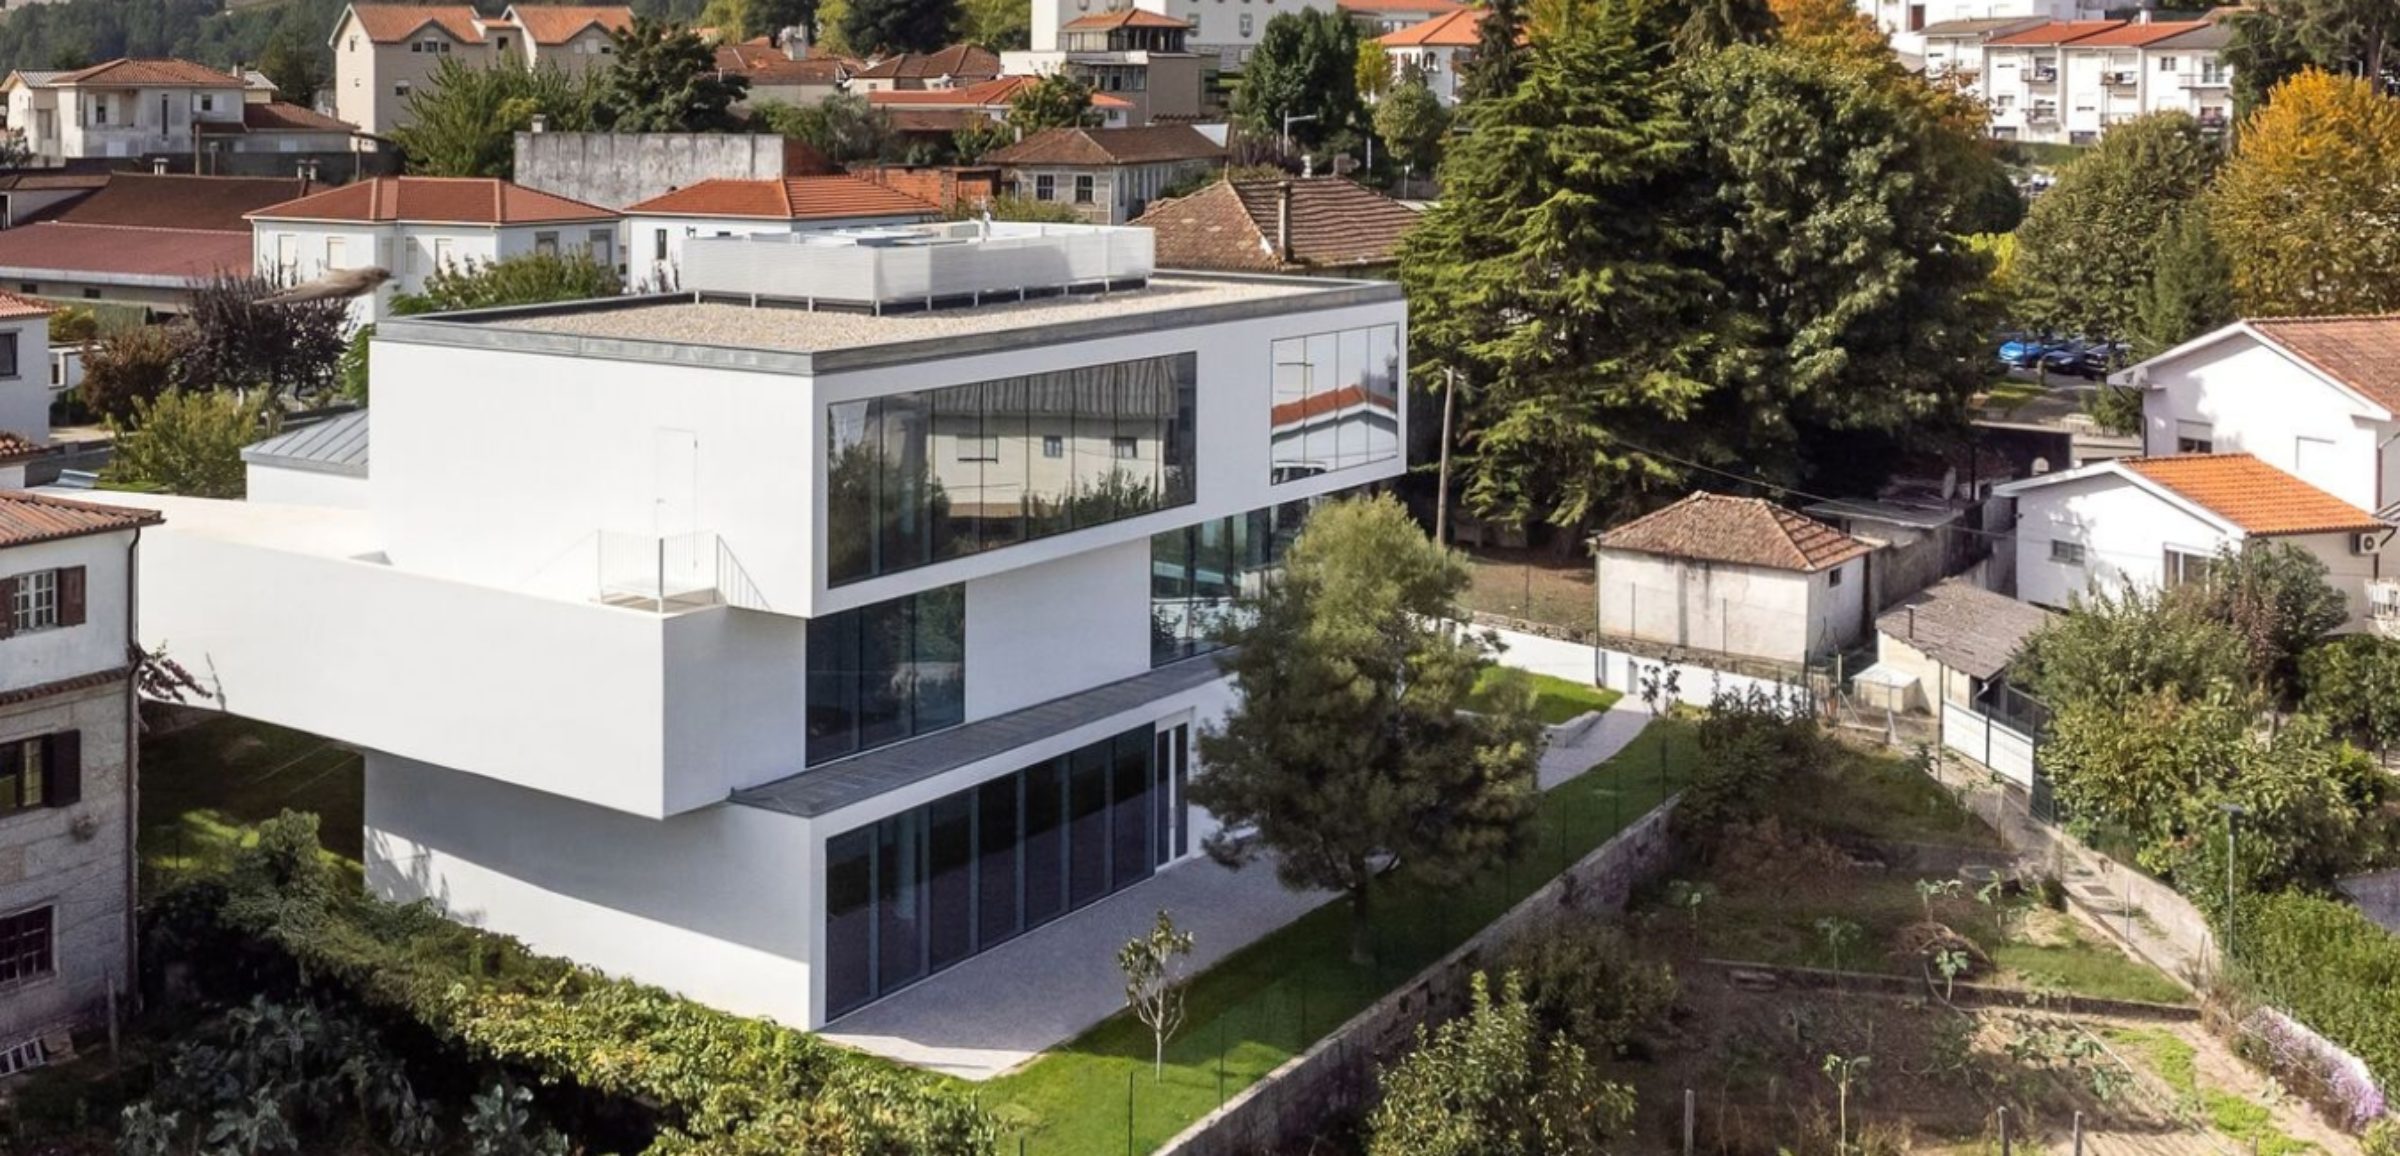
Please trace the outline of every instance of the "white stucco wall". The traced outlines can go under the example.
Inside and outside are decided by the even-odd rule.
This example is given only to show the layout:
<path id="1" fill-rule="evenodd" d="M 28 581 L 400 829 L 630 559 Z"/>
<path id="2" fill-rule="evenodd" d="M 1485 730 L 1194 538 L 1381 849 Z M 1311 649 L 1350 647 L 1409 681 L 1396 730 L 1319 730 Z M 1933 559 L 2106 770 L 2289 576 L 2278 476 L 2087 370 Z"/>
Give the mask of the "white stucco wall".
<path id="1" fill-rule="evenodd" d="M 421 292 L 429 276 L 446 264 L 455 267 L 497 260 L 534 251 L 540 234 L 556 233 L 561 252 L 591 252 L 613 268 L 621 263 L 621 236 L 613 221 L 583 222 L 497 227 L 416 223 L 327 222 L 259 220 L 253 222 L 254 268 L 259 275 L 290 284 L 304 283 L 340 270 L 380 266 L 393 275 L 370 296 L 355 300 L 353 310 L 356 323 L 375 323 L 389 316 L 391 301 L 397 294 Z M 605 236 L 605 243 L 594 246 L 594 234 Z"/>
<path id="2" fill-rule="evenodd" d="M 0 334 L 15 334 L 16 373 L 0 377 L 0 431 L 15 433 L 39 444 L 47 444 L 50 435 L 51 365 L 46 317 L 0 322 Z"/>
<path id="3" fill-rule="evenodd" d="M 966 583 L 967 718 L 984 718 L 1150 670 L 1150 545 L 1145 541 L 1129 542 Z"/>
<path id="4" fill-rule="evenodd" d="M 127 567 L 131 530 L 0 549 L 0 576 L 74 566 L 85 567 L 86 617 L 83 625 L 20 633 L 0 641 L 0 693 L 125 666 L 127 649 Z M 155 526 L 142 531 L 145 548 L 159 530 Z"/>
<path id="5" fill-rule="evenodd" d="M 1604 548 L 1598 552 L 1599 621 L 1604 636 L 1797 663 L 1837 650 L 1859 639 L 1865 619 L 1866 557 L 1856 558 L 1829 571 L 1813 574 L 1754 567 L 1696 562 Z"/>
<path id="6" fill-rule="evenodd" d="M 362 477 L 252 463 L 246 466 L 246 496 L 250 502 L 354 509 L 365 509 L 369 500 L 368 481 Z"/>
<path id="7" fill-rule="evenodd" d="M 2246 335 L 2237 335 L 2148 368 L 2148 388 L 2144 395 L 2144 453 L 2161 456 L 2176 453 L 2181 429 L 2207 427 L 2217 452 L 2247 452 L 2362 509 L 2375 510 L 2400 499 L 2400 454 L 2382 448 L 2400 428 L 2381 408 L 2324 381 L 2277 350 Z M 2302 460 L 2302 439 L 2314 439 L 2305 464 Z"/>

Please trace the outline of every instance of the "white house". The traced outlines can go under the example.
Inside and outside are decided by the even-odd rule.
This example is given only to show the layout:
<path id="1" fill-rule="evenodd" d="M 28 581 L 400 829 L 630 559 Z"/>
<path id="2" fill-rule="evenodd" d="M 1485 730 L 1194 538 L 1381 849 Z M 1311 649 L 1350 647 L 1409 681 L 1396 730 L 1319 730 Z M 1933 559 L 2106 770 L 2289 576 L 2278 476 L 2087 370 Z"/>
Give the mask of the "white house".
<path id="1" fill-rule="evenodd" d="M 0 292 L 0 490 L 19 488 L 24 484 L 23 459 L 50 442 L 50 408 L 53 395 L 47 320 L 53 309 L 44 303 L 12 293 Z"/>
<path id="2" fill-rule="evenodd" d="M 72 1029 L 101 1025 L 112 991 L 123 997 L 133 992 L 135 881 L 132 724 L 135 700 L 128 654 L 134 635 L 134 556 L 143 528 L 157 525 L 157 515 L 0 490 L 0 865 L 0 1013 L 0 1076 L 40 1064 Z"/>
<path id="3" fill-rule="evenodd" d="M 937 206 L 886 186 L 845 174 L 766 180 L 708 179 L 627 207 L 625 215 L 636 279 L 661 288 L 679 284 L 683 247 L 687 238 L 785 234 L 924 223 L 942 216 Z"/>
<path id="4" fill-rule="evenodd" d="M 1982 39 L 1980 65 L 1969 75 L 1971 91 L 1991 103 L 1991 134 L 2002 139 L 2078 144 L 2094 143 L 2109 128 L 2152 112 L 2179 111 L 2191 114 L 2207 127 L 2222 130 L 2231 119 L 2231 72 L 2222 55 L 2231 32 L 2216 21 L 2151 22 L 2145 19 L 2131 22 L 2104 20 L 2052 21 Z M 1966 58 L 1954 39 L 1946 67 L 1955 72 L 1966 72 Z"/>
<path id="5" fill-rule="evenodd" d="M 2012 21 L 2031 22 L 2097 20 L 2104 17 L 2104 6 L 2094 0 L 1857 0 L 1857 7 L 1875 23 L 1904 58 L 1924 58 L 1929 71 L 1934 53 L 1932 34 L 1938 27 L 1963 22 Z"/>
<path id="6" fill-rule="evenodd" d="M 254 74 L 220 70 L 185 60 L 121 58 L 76 71 L 13 71 L 0 84 L 6 98 L 9 129 L 21 134 L 37 165 L 56 165 L 75 159 L 156 155 L 189 156 L 203 148 L 235 152 L 341 152 L 350 148 L 351 126 L 297 106 L 273 101 L 273 86 Z"/>
<path id="7" fill-rule="evenodd" d="M 615 212 L 492 178 L 384 177 L 337 187 L 248 213 L 256 272 L 285 285 L 307 282 L 337 271 L 374 265 L 393 274 L 375 293 L 354 300 L 353 314 L 360 323 L 380 321 L 396 294 L 418 292 L 433 271 L 537 252 L 579 252 L 604 265 L 621 269 Z"/>
<path id="8" fill-rule="evenodd" d="M 1790 664 L 1809 663 L 1863 639 L 1873 606 L 1868 570 L 1872 547 L 1832 527 L 1764 500 L 1698 492 L 1668 507 L 1602 533 L 1595 541 L 1598 620 L 1604 638 Z"/>
<path id="9" fill-rule="evenodd" d="M 613 49 L 608 32 L 631 25 L 631 9 L 621 6 L 526 5 L 490 19 L 470 4 L 426 5 L 358 3 L 345 8 L 328 38 L 334 57 L 334 114 L 373 135 L 386 135 L 407 122 L 409 97 L 429 82 L 442 61 L 454 59 L 473 67 L 506 61 L 531 67 L 553 66 L 577 75 L 611 61 Z"/>
<path id="10" fill-rule="evenodd" d="M 2351 608 L 2350 630 L 2368 623 L 2371 585 L 2381 578 L 2379 555 L 2393 528 L 2364 509 L 2246 453 L 2190 453 L 2173 456 L 2120 459 L 2004 484 L 1994 492 L 2017 500 L 2017 588 L 2021 599 L 2040 605 L 2065 609 L 2079 595 L 2097 589 L 2172 587 L 2202 581 L 2219 553 L 2258 540 L 2286 541 L 2318 557 Z"/>
<path id="11" fill-rule="evenodd" d="M 1060 0 L 1031 0 L 1030 48 L 1037 53 L 1061 50 L 1067 25 L 1083 17 L 1133 8 L 1190 24 L 1189 50 L 1205 59 L 1210 68 L 1237 72 L 1247 64 L 1269 20 L 1277 14 L 1309 10 L 1331 13 L 1339 10 L 1336 0 L 1280 0 L 1267 6 L 1210 4 L 1205 6 L 1192 0 Z"/>
<path id="12" fill-rule="evenodd" d="M 1396 81 L 1415 71 L 1444 106 L 1457 105 L 1465 73 L 1480 37 L 1480 24 L 1487 10 L 1461 8 L 1379 36 L 1376 41 L 1384 47 Z"/>
<path id="13" fill-rule="evenodd" d="M 173 639 L 180 661 L 214 671 L 230 708 L 366 750 L 367 877 L 374 889 L 726 1008 L 812 1028 L 1162 871 L 1219 871 L 1198 853 L 1209 824 L 1184 802 L 1198 728 L 1218 716 L 1229 691 L 1192 625 L 1271 555 L 1298 504 L 1402 474 L 1400 448 L 1278 483 L 1270 427 L 1275 364 L 1333 334 L 1334 358 L 1311 388 L 1383 390 L 1404 417 L 1407 392 L 1342 349 L 1406 349 L 1406 307 L 1396 284 L 1325 279 L 1160 275 L 1144 229 L 962 222 L 849 234 L 692 238 L 684 246 L 684 294 L 384 321 L 373 344 L 373 455 L 360 508 L 109 494 L 171 518 L 144 543 L 144 637 Z"/>

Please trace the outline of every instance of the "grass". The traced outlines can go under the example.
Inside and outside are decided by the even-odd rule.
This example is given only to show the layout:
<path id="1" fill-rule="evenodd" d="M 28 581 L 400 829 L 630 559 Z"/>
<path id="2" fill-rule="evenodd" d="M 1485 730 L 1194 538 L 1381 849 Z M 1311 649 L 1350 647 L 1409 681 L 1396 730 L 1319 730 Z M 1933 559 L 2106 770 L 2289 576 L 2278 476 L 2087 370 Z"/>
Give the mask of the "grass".
<path id="1" fill-rule="evenodd" d="M 2006 413 L 2012 412 L 2026 403 L 2047 395 L 2049 390 L 2040 384 L 2014 379 L 2006 379 L 1995 384 L 1983 394 L 1982 406 Z"/>
<path id="2" fill-rule="evenodd" d="M 2320 1150 L 2315 1144 L 2292 1137 L 2274 1126 L 2271 1113 L 2265 1106 L 2202 1081 L 2197 1074 L 2196 1051 L 2190 1043 L 2161 1029 L 2121 1028 L 2107 1032 L 2110 1041 L 2140 1056 L 2153 1071 L 2217 1130 L 2263 1156 L 2295 1156 Z"/>
<path id="3" fill-rule="evenodd" d="M 140 844 L 143 867 L 154 883 L 168 876 L 223 864 L 233 849 L 252 837 L 248 828 L 287 809 L 315 813 L 321 818 L 320 837 L 328 853 L 354 866 L 363 860 L 363 759 L 354 752 L 305 733 L 232 717 L 218 717 L 175 732 L 144 737 L 140 754 Z"/>
<path id="4" fill-rule="evenodd" d="M 1530 682 L 1535 695 L 1534 714 L 1546 726 L 1561 725 L 1590 712 L 1608 710 L 1623 697 L 1620 691 L 1596 687 L 1553 676 L 1529 673 L 1524 675 Z M 1468 701 L 1468 709 L 1478 711 L 1486 710 L 1489 695 L 1507 668 L 1495 666 L 1484 671 Z"/>
<path id="5" fill-rule="evenodd" d="M 2169 1004 L 2186 1004 L 2191 998 L 2187 991 L 2157 971 L 2105 946 L 2079 940 L 2070 946 L 2003 943 L 1989 949 L 1995 965 L 2026 987 L 2062 990 L 2089 997 Z"/>
<path id="6" fill-rule="evenodd" d="M 1187 1026 L 1168 1049 L 1164 1076 L 1153 1079 L 1149 1031 L 1122 1013 L 1019 1070 L 986 1084 L 984 1099 L 1010 1132 L 1004 1150 L 1022 1136 L 1030 1153 L 1150 1151 L 1435 961 L 1681 785 L 1696 754 L 1688 724 L 1657 721 L 1615 758 L 1545 794 L 1536 816 L 1534 846 L 1521 861 L 1459 887 L 1438 888 L 1402 878 L 1384 882 L 1372 898 L 1370 924 L 1377 960 L 1372 968 L 1349 964 L 1350 911 L 1337 899 L 1233 955 L 1196 978 L 1189 990 Z"/>
<path id="7" fill-rule="evenodd" d="M 1772 804 L 1779 815 L 1831 837 L 1931 843 L 1990 848 L 2001 846 L 1996 835 L 1957 801 L 1941 784 L 1901 757 L 1852 751 L 1837 774 L 1816 775 L 1805 790 L 1789 791 Z"/>

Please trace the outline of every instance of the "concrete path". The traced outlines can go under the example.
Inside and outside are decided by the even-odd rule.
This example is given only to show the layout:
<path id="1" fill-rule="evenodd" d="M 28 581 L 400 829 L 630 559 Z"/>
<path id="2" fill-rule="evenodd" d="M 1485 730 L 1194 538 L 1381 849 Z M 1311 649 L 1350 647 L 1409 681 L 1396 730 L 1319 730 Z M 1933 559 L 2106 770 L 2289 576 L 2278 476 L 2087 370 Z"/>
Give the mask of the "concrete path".
<path id="1" fill-rule="evenodd" d="M 830 1024 L 822 1033 L 828 1040 L 974 1081 L 1001 1075 L 1110 1016 L 1123 1007 L 1123 980 L 1114 960 L 1126 940 L 1147 931 L 1162 908 L 1195 935 L 1194 974 L 1334 898 L 1331 893 L 1286 891 L 1265 862 L 1231 871 L 1204 857 L 1173 865 L 1158 876 L 1011 941 Z M 1639 733 L 1649 717 L 1638 702 L 1623 701 L 1578 732 L 1553 744 L 1540 763 L 1539 784 L 1549 790 L 1618 752 Z"/>

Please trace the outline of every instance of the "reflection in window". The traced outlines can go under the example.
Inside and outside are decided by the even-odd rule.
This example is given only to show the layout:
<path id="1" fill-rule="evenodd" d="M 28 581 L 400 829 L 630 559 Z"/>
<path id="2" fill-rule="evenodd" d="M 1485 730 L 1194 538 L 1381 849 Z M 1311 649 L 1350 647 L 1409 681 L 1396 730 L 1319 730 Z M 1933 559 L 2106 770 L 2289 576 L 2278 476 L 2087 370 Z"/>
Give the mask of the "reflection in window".
<path id="1" fill-rule="evenodd" d="M 1273 345 L 1273 387 L 1271 419 L 1271 480 L 1278 483 L 1390 459 L 1399 455 L 1401 353 L 1397 325 L 1381 326 L 1278 340 Z"/>
<path id="2" fill-rule="evenodd" d="M 1193 488 L 1196 355 L 1186 353 L 843 403 L 829 407 L 827 506 L 829 584 L 842 584 L 1189 503 Z"/>
<path id="3" fill-rule="evenodd" d="M 1279 562 L 1312 503 L 1292 502 L 1154 535 L 1152 541 L 1152 663 L 1154 667 L 1219 649 L 1216 632 L 1240 600 L 1253 596 L 1265 573 Z"/>
<path id="4" fill-rule="evenodd" d="M 807 632 L 807 763 L 814 764 L 956 724 L 964 719 L 964 586 L 951 586 L 810 620 Z"/>

